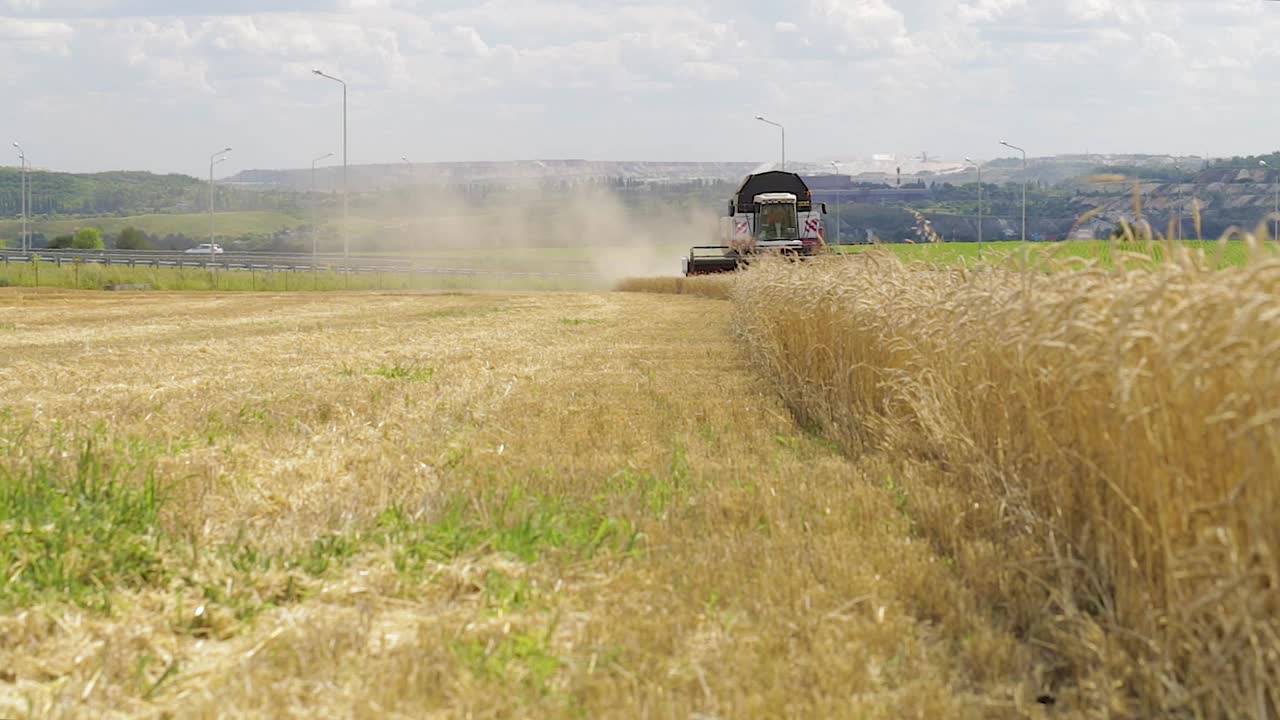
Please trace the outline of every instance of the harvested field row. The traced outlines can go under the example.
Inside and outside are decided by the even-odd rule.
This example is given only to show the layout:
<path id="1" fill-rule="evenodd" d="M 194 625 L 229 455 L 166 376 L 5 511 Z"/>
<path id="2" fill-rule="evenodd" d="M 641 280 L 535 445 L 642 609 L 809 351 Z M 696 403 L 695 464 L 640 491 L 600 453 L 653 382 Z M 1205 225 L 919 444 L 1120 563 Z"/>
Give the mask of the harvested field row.
<path id="1" fill-rule="evenodd" d="M 1059 682 L 1077 688 L 1089 713 L 1117 717 L 1274 717 L 1280 704 L 1280 430 L 1280 262 L 1263 258 L 1241 267 L 1211 273 L 1189 258 L 1136 270 L 1058 269 L 1052 272 L 907 266 L 888 254 L 874 253 L 855 259 L 763 264 L 740 276 L 733 290 L 736 330 L 758 375 L 771 381 L 799 422 L 836 441 L 853 457 L 884 456 L 915 459 L 915 472 L 902 478 L 901 505 L 915 531 L 955 566 L 998 626 L 1052 652 Z"/>

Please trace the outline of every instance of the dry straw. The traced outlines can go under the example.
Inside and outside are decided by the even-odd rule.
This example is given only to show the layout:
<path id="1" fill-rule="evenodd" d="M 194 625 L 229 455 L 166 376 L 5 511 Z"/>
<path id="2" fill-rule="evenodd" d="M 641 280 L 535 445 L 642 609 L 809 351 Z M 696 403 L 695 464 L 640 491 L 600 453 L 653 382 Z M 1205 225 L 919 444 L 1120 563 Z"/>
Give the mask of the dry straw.
<path id="1" fill-rule="evenodd" d="M 711 275 L 709 276 L 630 278 L 620 281 L 615 289 L 622 292 L 642 292 L 651 293 L 691 295 L 716 299 L 725 299 L 729 297 L 734 275 Z"/>
<path id="2" fill-rule="evenodd" d="M 1112 717 L 1274 717 L 1280 707 L 1280 333 L 1280 262 L 1266 257 L 1251 236 L 1249 264 L 1217 272 L 1213 259 L 1166 243 L 1161 264 L 1114 247 L 1108 267 L 1094 261 L 1046 268 L 1044 261 L 971 270 L 908 265 L 883 252 L 810 263 L 764 263 L 738 278 L 733 294 L 737 331 L 759 373 L 772 380 L 795 415 L 852 451 L 910 458 L 932 469 L 902 500 L 920 532 L 946 553 L 1014 631 L 1048 648 L 1061 664 L 1061 684 L 1072 684 Z"/>

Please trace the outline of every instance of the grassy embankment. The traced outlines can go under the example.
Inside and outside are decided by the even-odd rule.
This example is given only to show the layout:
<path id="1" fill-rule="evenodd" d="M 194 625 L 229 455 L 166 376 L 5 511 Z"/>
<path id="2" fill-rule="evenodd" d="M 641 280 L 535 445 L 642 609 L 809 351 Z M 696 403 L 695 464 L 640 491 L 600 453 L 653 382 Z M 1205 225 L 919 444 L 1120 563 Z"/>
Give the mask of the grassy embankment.
<path id="1" fill-rule="evenodd" d="M 675 269 L 691 243 L 635 234 L 626 215 L 621 209 L 595 218 L 593 209 L 575 204 L 548 215 L 532 213 L 528 207 L 445 208 L 438 217 L 379 217 L 367 208 L 354 209 L 349 224 L 351 253 L 411 257 L 436 267 L 486 269 L 515 272 L 537 270 L 560 272 L 609 272 L 616 267 L 626 268 L 613 276 L 650 272 L 656 267 Z M 113 216 L 34 220 L 29 229 L 50 238 L 84 227 L 96 227 L 109 237 L 130 226 L 153 236 L 183 235 L 197 243 L 209 235 L 208 213 L 174 213 L 119 217 Z M 262 246 L 251 239 L 244 247 L 226 238 L 266 238 L 279 231 L 310 225 L 310 215 L 267 211 L 218 212 L 215 224 L 220 241 L 232 249 L 252 249 Z M 333 253 L 342 251 L 341 217 L 328 207 L 318 216 L 320 252 Z M 0 222 L 0 241 L 16 246 L 22 222 L 6 219 Z M 310 250 L 311 237 L 300 230 L 293 243 L 300 250 Z M 687 233 L 701 238 L 698 230 L 680 226 Z"/>
<path id="2" fill-rule="evenodd" d="M 605 289 L 613 279 L 631 273 L 676 272 L 684 250 L 670 246 L 599 245 L 566 247 L 457 247 L 423 248 L 411 252 L 375 253 L 410 258 L 420 267 L 440 271 L 432 273 L 365 275 L 352 274 L 346 278 L 330 273 L 246 273 L 239 271 L 139 267 L 83 265 L 78 268 L 67 262 L 60 268 L 46 258 L 34 263 L 0 264 L 0 287 L 50 287 L 72 289 L 99 289 L 108 284 L 148 284 L 159 290 L 239 290 L 426 289 Z"/>
<path id="3" fill-rule="evenodd" d="M 95 290 L 117 284 L 145 284 L 156 290 L 183 291 L 257 291 L 412 290 L 492 289 L 501 290 L 579 290 L 601 286 L 603 279 L 577 275 L 553 276 L 534 276 L 487 274 L 408 273 L 276 272 L 189 268 L 156 268 L 64 263 L 61 267 L 48 262 L 0 264 L 0 287 Z"/>
<path id="4" fill-rule="evenodd" d="M 0 527 L 0 715 L 21 717 L 129 715 L 567 717 L 1042 717 L 1034 698 L 1053 687 L 1034 650 L 994 624 L 946 560 L 912 533 L 914 506 L 902 505 L 895 459 L 848 456 L 801 429 L 739 359 L 725 301 L 644 295 L 109 294 L 0 290 L 8 320 L 0 324 Z M 1064 696 L 1061 717 L 1082 717 Z"/>
<path id="5" fill-rule="evenodd" d="M 851 259 L 765 264 L 735 278 L 731 293 L 737 332 L 759 377 L 769 381 L 801 423 L 858 457 L 893 457 L 892 489 L 915 534 L 940 553 L 978 597 L 984 618 L 1050 652 L 1055 664 L 1051 680 L 1089 712 L 1117 717 L 1274 717 L 1280 702 L 1280 486 L 1280 314 L 1280 263 L 1265 247 L 1241 245 L 1254 250 L 1254 260 L 1222 270 L 1214 260 L 1153 263 L 1139 259 L 1131 270 L 1109 267 L 988 267 L 966 272 L 943 266 L 909 266 L 883 251 Z"/>
<path id="6" fill-rule="evenodd" d="M 679 269 L 679 255 L 674 248 L 605 247 L 493 248 L 439 248 L 419 251 L 412 256 L 425 267 L 486 270 L 496 274 L 370 274 L 256 272 L 86 265 L 16 263 L 0 266 L 0 286 L 98 289 L 111 284 L 147 284 L 159 290 L 263 290 L 267 291 L 361 289 L 496 289 L 567 290 L 598 289 L 608 285 L 608 278 L 632 270 Z M 984 264 L 1012 267 L 1035 266 L 1050 268 L 1094 260 L 1109 268 L 1118 257 L 1131 266 L 1145 257 L 1160 262 L 1168 247 L 1159 243 L 1113 243 L 1097 241 L 1074 241 L 1054 244 L 1028 243 L 988 244 L 979 258 L 977 244 L 900 244 L 835 248 L 837 254 L 852 255 L 877 247 L 902 259 L 946 266 L 973 266 Z M 627 279 L 621 289 L 728 296 L 728 279 L 722 278 L 700 282 L 671 277 Z M 1248 252 L 1244 242 L 1216 243 L 1186 242 L 1176 246 L 1204 254 L 1212 263 L 1225 268 L 1246 263 Z M 526 272 L 560 273 L 544 277 L 519 275 Z M 1275 248 L 1268 243 L 1261 252 L 1275 254 Z"/>

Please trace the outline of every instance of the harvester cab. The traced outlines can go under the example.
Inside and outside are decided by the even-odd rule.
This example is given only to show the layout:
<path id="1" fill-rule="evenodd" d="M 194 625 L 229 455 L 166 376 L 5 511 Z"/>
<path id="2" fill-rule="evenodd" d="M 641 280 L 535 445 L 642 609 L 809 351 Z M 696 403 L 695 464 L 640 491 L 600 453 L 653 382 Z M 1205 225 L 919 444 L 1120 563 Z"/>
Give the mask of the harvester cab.
<path id="1" fill-rule="evenodd" d="M 754 217 L 755 230 L 754 241 L 756 248 L 766 247 L 775 248 L 798 249 L 802 246 L 797 209 L 797 197 L 791 193 L 764 193 L 754 197 L 755 212 Z"/>
<path id="2" fill-rule="evenodd" d="M 779 254 L 802 257 L 815 254 L 824 244 L 822 218 L 826 207 L 813 205 L 811 193 L 801 178 L 793 173 L 774 171 L 748 176 L 733 199 L 729 201 L 728 214 L 721 222 L 721 235 L 719 245 L 694 246 L 682 263 L 685 276 L 735 271 L 748 264 L 751 258 L 765 254 Z"/>

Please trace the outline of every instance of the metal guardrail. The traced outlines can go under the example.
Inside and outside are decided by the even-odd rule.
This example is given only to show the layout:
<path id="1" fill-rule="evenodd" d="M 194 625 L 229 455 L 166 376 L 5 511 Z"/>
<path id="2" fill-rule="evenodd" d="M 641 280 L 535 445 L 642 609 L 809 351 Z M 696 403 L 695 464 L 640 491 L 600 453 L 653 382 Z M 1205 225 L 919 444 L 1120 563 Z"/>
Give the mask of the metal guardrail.
<path id="1" fill-rule="evenodd" d="M 341 254 L 294 254 L 243 252 L 226 252 L 213 255 L 203 254 L 188 254 L 181 251 L 53 250 L 43 249 L 27 251 L 0 249 L 0 262 L 4 265 L 39 262 L 61 266 L 74 263 L 114 266 L 192 269 L 202 270 L 213 269 L 228 271 L 373 273 L 455 275 L 481 275 L 515 277 L 599 277 L 599 273 L 582 271 L 525 271 L 428 265 L 417 258 L 361 255 L 345 257 Z"/>

